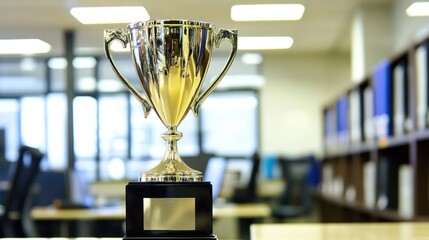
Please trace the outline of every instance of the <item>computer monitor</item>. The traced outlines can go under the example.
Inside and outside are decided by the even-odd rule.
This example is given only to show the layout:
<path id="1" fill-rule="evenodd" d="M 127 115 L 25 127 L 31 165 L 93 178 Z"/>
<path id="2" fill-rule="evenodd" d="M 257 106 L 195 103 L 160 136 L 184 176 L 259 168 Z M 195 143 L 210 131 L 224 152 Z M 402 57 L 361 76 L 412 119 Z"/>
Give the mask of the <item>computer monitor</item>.
<path id="1" fill-rule="evenodd" d="M 209 159 L 204 176 L 204 180 L 210 182 L 211 182 L 212 185 L 213 199 L 216 199 L 220 194 L 225 174 L 226 168 L 227 163 L 225 158 L 219 157 L 213 157 Z"/>

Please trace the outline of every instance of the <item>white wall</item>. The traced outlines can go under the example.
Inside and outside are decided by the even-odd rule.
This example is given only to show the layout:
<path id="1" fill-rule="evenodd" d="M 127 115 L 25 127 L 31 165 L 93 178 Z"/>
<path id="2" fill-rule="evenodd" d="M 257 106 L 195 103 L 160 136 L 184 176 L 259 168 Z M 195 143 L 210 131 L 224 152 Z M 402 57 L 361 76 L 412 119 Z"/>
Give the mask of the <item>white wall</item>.
<path id="1" fill-rule="evenodd" d="M 350 72 L 350 54 L 327 54 L 293 55 L 283 54 L 285 55 L 265 55 L 262 70 L 265 80 L 265 85 L 261 90 L 261 154 L 296 155 L 311 153 L 322 154 L 322 113 L 323 105 L 334 100 L 351 85 Z"/>

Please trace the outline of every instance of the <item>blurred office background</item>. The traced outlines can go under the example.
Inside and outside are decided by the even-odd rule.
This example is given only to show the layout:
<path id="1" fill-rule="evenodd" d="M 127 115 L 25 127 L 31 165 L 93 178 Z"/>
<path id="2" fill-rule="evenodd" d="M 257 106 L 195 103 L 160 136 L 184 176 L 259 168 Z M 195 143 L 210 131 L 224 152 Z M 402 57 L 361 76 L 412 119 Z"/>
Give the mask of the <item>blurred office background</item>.
<path id="1" fill-rule="evenodd" d="M 96 196 L 94 189 L 101 191 L 103 183 L 123 183 L 136 180 L 141 172 L 154 166 L 164 153 L 165 143 L 161 136 L 165 129 L 153 110 L 145 120 L 141 107 L 115 76 L 103 52 L 103 29 L 119 27 L 125 29 L 127 24 L 83 25 L 68 12 L 72 7 L 113 6 L 137 5 L 146 7 L 151 19 L 188 19 L 212 22 L 219 28 L 238 29 L 240 37 L 257 36 L 291 36 L 294 44 L 288 49 L 263 50 L 240 49 L 231 68 L 217 89 L 203 104 L 198 119 L 190 112 L 178 128 L 185 135 L 178 143 L 179 152 L 183 159 L 189 159 L 189 165 L 204 172 L 210 157 L 220 157 L 227 160 L 221 197 L 231 201 L 237 188 L 247 187 L 256 180 L 256 189 L 274 187 L 273 193 L 258 199 L 270 203 L 281 197 L 286 185 L 281 160 L 313 158 L 310 186 L 317 189 L 320 181 L 320 162 L 324 157 L 323 107 L 335 99 L 343 92 L 369 75 L 378 62 L 408 48 L 412 44 L 425 36 L 429 25 L 429 17 L 410 17 L 405 10 L 415 1 L 407 0 L 371 0 L 273 1 L 269 3 L 302 3 L 305 7 L 303 18 L 297 21 L 236 22 L 231 20 L 230 13 L 231 6 L 237 4 L 257 4 L 257 1 L 110 1 L 106 2 L 88 1 L 48 0 L 30 2 L 19 0 L 0 3 L 0 39 L 39 38 L 51 45 L 49 52 L 34 54 L 0 54 L 0 146 L 1 182 L 10 180 L 11 168 L 18 158 L 20 146 L 25 145 L 39 149 L 44 155 L 40 167 L 33 205 L 41 206 L 54 205 L 54 199 L 89 206 L 117 203 L 123 185 L 108 190 L 107 196 Z M 229 44 L 224 42 L 219 50 L 215 48 L 207 79 L 212 79 L 222 68 L 229 51 Z M 126 77 L 135 82 L 137 78 L 129 53 L 115 52 L 116 63 Z M 319 221 L 317 207 L 312 206 L 301 221 Z M 223 228 L 214 226 L 219 235 L 228 238 L 239 238 L 238 229 L 221 232 Z M 252 174 L 256 154 L 259 158 L 257 174 Z M 119 195 L 108 195 L 116 189 Z M 272 215 L 261 221 L 272 221 Z"/>

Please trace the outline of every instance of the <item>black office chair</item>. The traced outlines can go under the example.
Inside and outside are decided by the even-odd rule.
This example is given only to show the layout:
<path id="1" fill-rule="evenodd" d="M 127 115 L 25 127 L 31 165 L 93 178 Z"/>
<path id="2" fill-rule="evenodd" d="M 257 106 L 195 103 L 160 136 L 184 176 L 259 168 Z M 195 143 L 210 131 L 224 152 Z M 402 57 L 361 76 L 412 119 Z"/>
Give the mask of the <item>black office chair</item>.
<path id="1" fill-rule="evenodd" d="M 286 183 L 285 189 L 278 202 L 272 207 L 272 216 L 275 220 L 279 221 L 306 215 L 310 213 L 311 209 L 311 199 L 310 192 L 311 188 L 310 179 L 310 175 L 315 159 L 312 155 L 307 157 L 293 159 L 279 158 L 282 167 L 284 179 Z"/>
<path id="2" fill-rule="evenodd" d="M 240 203 L 247 203 L 256 202 L 258 201 L 257 192 L 256 194 L 257 186 L 257 179 L 260 167 L 260 163 L 261 161 L 260 156 L 257 152 L 252 155 L 251 162 L 252 160 L 252 165 L 251 172 L 249 180 L 247 184 L 244 188 L 239 189 L 235 189 L 234 195 L 232 196 L 231 201 L 231 202 Z"/>
<path id="3" fill-rule="evenodd" d="M 33 237 L 37 236 L 37 232 L 34 226 L 30 215 L 31 205 L 31 188 L 40 169 L 40 163 L 44 155 L 37 149 L 26 146 L 21 146 L 19 150 L 19 156 L 10 182 L 11 186 L 6 198 L 4 212 L 0 219 L 1 226 L 0 227 L 0 236 L 5 237 Z"/>

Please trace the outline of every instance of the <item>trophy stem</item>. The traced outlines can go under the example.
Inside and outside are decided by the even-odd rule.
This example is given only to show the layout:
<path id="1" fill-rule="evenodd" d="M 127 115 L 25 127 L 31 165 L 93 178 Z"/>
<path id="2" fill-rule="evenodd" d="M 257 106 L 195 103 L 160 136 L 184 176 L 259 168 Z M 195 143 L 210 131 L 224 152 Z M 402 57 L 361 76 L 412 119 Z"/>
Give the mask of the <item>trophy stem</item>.
<path id="1" fill-rule="evenodd" d="M 184 163 L 178 154 L 177 141 L 181 139 L 183 135 L 182 133 L 177 131 L 177 126 L 169 126 L 167 132 L 163 133 L 162 137 L 167 143 L 167 149 L 165 153 L 162 161 L 154 168 L 148 171 L 141 174 L 139 178 L 139 182 L 200 182 L 204 179 L 202 173 L 191 168 Z"/>

